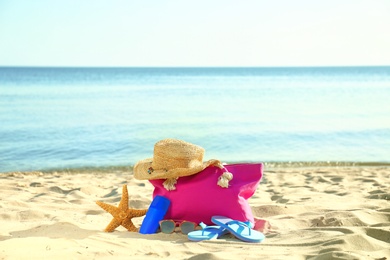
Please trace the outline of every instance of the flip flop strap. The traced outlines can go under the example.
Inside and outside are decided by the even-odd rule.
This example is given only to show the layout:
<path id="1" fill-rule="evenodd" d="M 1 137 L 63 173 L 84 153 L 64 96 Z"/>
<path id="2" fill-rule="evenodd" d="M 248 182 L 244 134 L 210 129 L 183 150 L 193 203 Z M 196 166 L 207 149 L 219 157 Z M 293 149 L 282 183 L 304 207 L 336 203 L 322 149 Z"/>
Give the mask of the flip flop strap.
<path id="1" fill-rule="evenodd" d="M 198 226 L 201 226 L 202 230 L 202 235 L 204 235 L 204 230 L 205 232 L 207 228 L 209 229 L 220 230 L 225 228 L 219 227 L 208 226 L 202 222 L 198 224 L 200 225 Z"/>
<path id="2" fill-rule="evenodd" d="M 243 225 L 247 227 L 252 229 L 253 227 L 253 226 L 252 222 L 248 221 L 242 222 L 243 221 L 233 220 L 225 223 L 226 225 L 231 224 L 236 224 Z"/>
<path id="3" fill-rule="evenodd" d="M 252 225 L 253 224 L 249 221 L 243 222 L 242 221 L 232 220 L 233 221 L 226 222 L 225 225 L 236 224 L 240 226 L 243 226 L 248 228 L 249 230 L 249 235 L 251 235 Z"/>
<path id="4" fill-rule="evenodd" d="M 210 229 L 220 229 L 223 227 L 217 226 L 208 226 L 204 223 L 202 222 L 198 224 L 200 225 L 199 226 L 203 229 L 209 228 Z"/>

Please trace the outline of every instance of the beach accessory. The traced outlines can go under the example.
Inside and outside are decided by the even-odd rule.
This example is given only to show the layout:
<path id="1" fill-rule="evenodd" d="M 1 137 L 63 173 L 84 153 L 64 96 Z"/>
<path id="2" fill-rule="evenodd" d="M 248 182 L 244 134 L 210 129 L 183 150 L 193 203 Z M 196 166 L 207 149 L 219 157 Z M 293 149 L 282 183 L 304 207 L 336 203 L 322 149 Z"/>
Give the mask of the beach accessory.
<path id="1" fill-rule="evenodd" d="M 215 215 L 223 215 L 241 221 L 249 221 L 254 224 L 254 219 L 251 208 L 249 205 L 248 200 L 254 193 L 262 177 L 263 168 L 263 164 L 259 163 L 246 163 L 242 164 L 236 164 L 224 165 L 227 171 L 233 175 L 233 179 L 231 179 L 227 188 L 216 185 L 224 170 L 217 167 L 211 166 L 196 174 L 189 176 L 177 178 L 176 190 L 169 191 L 165 189 L 163 184 L 164 180 L 149 180 L 154 187 L 153 196 L 163 196 L 167 198 L 172 202 L 164 218 L 165 219 L 183 219 L 197 223 L 203 222 L 208 225 L 212 225 L 211 217 Z"/>
<path id="2" fill-rule="evenodd" d="M 161 221 L 164 217 L 168 209 L 170 204 L 170 200 L 162 196 L 155 196 L 151 204 L 141 225 L 139 233 L 144 234 L 151 234 L 156 233 L 159 226 L 159 221 Z"/>
<path id="3" fill-rule="evenodd" d="M 163 220 L 159 222 L 161 232 L 164 233 L 169 234 L 175 231 L 176 226 L 179 226 L 180 229 L 183 234 L 187 234 L 192 231 L 194 231 L 197 226 L 197 224 L 193 222 L 189 221 L 181 221 L 167 220 Z"/>
<path id="4" fill-rule="evenodd" d="M 202 230 L 196 230 L 189 233 L 188 234 L 188 238 L 189 240 L 198 242 L 199 241 L 216 239 L 230 232 L 226 229 L 222 227 L 218 226 L 207 226 L 202 222 L 198 225 L 202 227 Z"/>
<path id="5" fill-rule="evenodd" d="M 203 159 L 205 150 L 201 147 L 181 140 L 171 139 L 164 139 L 155 144 L 154 149 L 153 158 L 145 159 L 137 162 L 134 167 L 134 177 L 139 180 L 145 180 L 166 179 L 164 182 L 165 188 L 169 190 L 174 190 L 176 181 L 180 177 L 193 175 L 203 170 L 207 167 L 213 165 L 223 168 L 219 160 L 209 160 L 203 163 Z M 225 187 L 231 176 L 227 172 L 220 178 L 224 178 L 220 183 L 224 183 Z"/>
<path id="6" fill-rule="evenodd" d="M 264 234 L 258 231 L 252 229 L 252 225 L 248 225 L 248 223 L 235 220 L 222 216 L 213 216 L 211 221 L 215 224 L 220 226 L 226 229 L 237 238 L 245 242 L 262 242 L 265 238 Z"/>
<path id="7" fill-rule="evenodd" d="M 132 221 L 132 217 L 140 217 L 145 215 L 147 211 L 146 209 L 133 209 L 128 207 L 128 194 L 127 185 L 123 185 L 122 191 L 122 195 L 121 200 L 118 207 L 111 205 L 105 203 L 100 201 L 96 201 L 96 204 L 106 211 L 110 213 L 114 218 L 112 220 L 105 229 L 106 232 L 113 232 L 117 227 L 121 225 L 127 229 L 127 230 L 132 232 L 136 232 L 137 230 Z"/>

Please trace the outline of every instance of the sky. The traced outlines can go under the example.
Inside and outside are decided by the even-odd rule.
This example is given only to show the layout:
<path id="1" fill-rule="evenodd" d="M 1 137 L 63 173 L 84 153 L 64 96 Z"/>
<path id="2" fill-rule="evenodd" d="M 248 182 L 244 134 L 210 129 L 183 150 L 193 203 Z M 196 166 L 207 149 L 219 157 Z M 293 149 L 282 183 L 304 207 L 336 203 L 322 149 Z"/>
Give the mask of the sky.
<path id="1" fill-rule="evenodd" d="M 161 67 L 266 66 L 373 66 L 390 65 L 390 0 L 208 0 L 144 0 L 140 1 L 120 0 L 0 0 L 0 66 L 48 66 Z"/>

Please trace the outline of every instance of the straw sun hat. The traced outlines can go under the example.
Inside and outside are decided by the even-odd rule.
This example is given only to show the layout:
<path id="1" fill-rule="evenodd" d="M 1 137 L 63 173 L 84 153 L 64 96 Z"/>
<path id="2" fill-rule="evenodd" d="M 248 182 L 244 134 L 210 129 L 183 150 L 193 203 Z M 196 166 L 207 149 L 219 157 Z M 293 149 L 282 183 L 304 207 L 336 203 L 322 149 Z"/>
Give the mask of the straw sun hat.
<path id="1" fill-rule="evenodd" d="M 203 170 L 209 166 L 216 166 L 225 170 L 222 178 L 224 179 L 217 183 L 223 187 L 228 187 L 228 181 L 232 179 L 232 174 L 228 173 L 219 160 L 214 159 L 203 162 L 203 158 L 205 150 L 201 147 L 181 140 L 171 139 L 164 139 L 155 144 L 154 149 L 153 158 L 144 159 L 136 163 L 134 167 L 134 177 L 139 180 L 166 179 L 163 186 L 168 190 L 174 190 L 177 178 L 195 174 Z"/>

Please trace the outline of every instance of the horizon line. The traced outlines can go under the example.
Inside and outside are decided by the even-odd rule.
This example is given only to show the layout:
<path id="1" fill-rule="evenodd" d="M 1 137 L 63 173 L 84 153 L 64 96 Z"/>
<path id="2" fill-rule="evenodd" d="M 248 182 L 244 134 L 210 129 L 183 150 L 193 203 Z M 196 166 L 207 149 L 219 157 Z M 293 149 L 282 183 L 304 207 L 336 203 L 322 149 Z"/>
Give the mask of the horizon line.
<path id="1" fill-rule="evenodd" d="M 389 65 L 322 65 L 306 66 L 308 65 L 303 66 L 297 65 L 299 66 L 72 66 L 67 65 L 63 66 L 58 66 L 26 65 L 0 65 L 0 68 L 83 68 L 87 69 L 92 68 L 122 68 L 127 69 L 125 68 L 133 69 L 131 68 L 138 69 L 199 69 L 214 69 L 212 68 L 219 69 L 227 69 L 231 68 L 233 69 L 244 68 L 242 69 L 251 68 L 360 68 L 377 67 L 375 68 L 382 67 L 390 67 L 390 63 Z"/>

